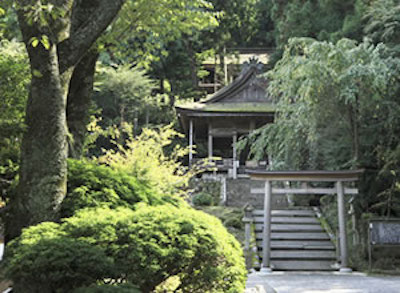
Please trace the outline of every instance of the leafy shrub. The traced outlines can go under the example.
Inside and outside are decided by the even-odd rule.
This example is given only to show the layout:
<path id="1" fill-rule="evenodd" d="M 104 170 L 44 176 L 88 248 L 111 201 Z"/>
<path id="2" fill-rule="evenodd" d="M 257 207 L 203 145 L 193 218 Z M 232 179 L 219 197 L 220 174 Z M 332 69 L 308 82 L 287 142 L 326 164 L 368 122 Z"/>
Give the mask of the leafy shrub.
<path id="1" fill-rule="evenodd" d="M 136 212 L 123 207 L 112 210 L 108 208 L 87 209 L 79 211 L 72 217 L 63 220 L 61 224 L 51 223 L 44 223 L 25 229 L 20 238 L 11 242 L 6 264 L 6 275 L 16 284 L 20 283 L 30 287 L 30 292 L 49 292 L 55 288 L 60 292 L 69 292 L 73 289 L 94 284 L 105 279 L 131 282 L 138 285 L 141 291 L 150 292 L 158 285 L 175 276 L 179 277 L 179 289 L 183 292 L 242 292 L 246 276 L 246 272 L 240 246 L 233 236 L 229 234 L 218 219 L 190 208 L 179 208 L 169 205 L 151 207 L 143 205 Z M 72 257 L 72 251 L 78 255 Z M 67 247 L 63 248 L 64 243 Z"/>
<path id="2" fill-rule="evenodd" d="M 195 194 L 192 199 L 192 202 L 194 206 L 209 206 L 213 205 L 213 198 L 210 194 L 202 192 L 201 193 Z"/>
<path id="3" fill-rule="evenodd" d="M 98 159 L 101 163 L 105 163 L 115 169 L 124 171 L 129 174 L 137 178 L 143 178 L 157 191 L 164 194 L 181 194 L 185 195 L 184 190 L 188 187 L 190 179 L 195 175 L 202 172 L 206 169 L 207 163 L 195 165 L 190 168 L 183 165 L 183 158 L 189 153 L 189 149 L 178 144 L 173 144 L 176 140 L 184 136 L 173 129 L 171 124 L 157 129 L 143 129 L 141 134 L 134 138 L 128 124 L 123 125 L 127 128 L 125 133 L 128 137 L 124 144 L 115 142 L 117 149 L 107 150 L 105 154 Z"/>
<path id="4" fill-rule="evenodd" d="M 241 219 L 236 217 L 230 217 L 224 221 L 224 225 L 227 227 L 232 227 L 238 229 L 242 229 L 243 227 L 243 223 Z"/>
<path id="5" fill-rule="evenodd" d="M 93 284 L 98 278 L 113 276 L 113 259 L 106 255 L 103 249 L 99 246 L 94 246 L 87 242 L 71 238 L 61 229 L 59 224 L 46 222 L 39 225 L 30 227 L 24 230 L 20 237 L 9 244 L 6 251 L 5 266 L 7 269 L 6 275 L 14 281 L 14 288 L 16 292 L 30 292 L 34 293 L 61 292 L 68 292 L 77 287 Z"/>
<path id="6" fill-rule="evenodd" d="M 66 217 L 70 216 L 77 210 L 87 207 L 98 207 L 103 206 L 114 207 L 123 206 L 132 208 L 136 203 L 141 202 L 146 203 L 151 205 L 164 203 L 168 202 L 177 204 L 182 201 L 177 197 L 169 195 L 162 196 L 152 188 L 145 182 L 139 180 L 121 170 L 116 170 L 104 165 L 100 165 L 94 162 L 88 161 L 68 160 L 68 193 L 61 206 L 61 216 Z"/>
<path id="7" fill-rule="evenodd" d="M 193 177 L 190 181 L 190 183 L 189 188 L 193 190 L 193 194 L 201 193 L 205 193 L 210 194 L 213 198 L 213 204 L 216 205 L 221 201 L 221 183 L 220 181 L 216 181 L 213 179 L 209 179 L 199 178 Z"/>

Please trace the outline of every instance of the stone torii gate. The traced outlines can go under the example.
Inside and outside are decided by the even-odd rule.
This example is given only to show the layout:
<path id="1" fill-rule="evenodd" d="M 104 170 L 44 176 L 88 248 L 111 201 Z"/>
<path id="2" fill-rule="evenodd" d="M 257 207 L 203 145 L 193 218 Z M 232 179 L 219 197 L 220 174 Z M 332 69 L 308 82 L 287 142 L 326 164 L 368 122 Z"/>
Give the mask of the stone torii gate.
<path id="1" fill-rule="evenodd" d="M 264 194 L 264 220 L 263 243 L 263 251 L 261 272 L 268 273 L 272 271 L 270 259 L 271 255 L 271 244 L 269 236 L 271 232 L 271 204 L 272 194 L 337 194 L 338 208 L 338 216 L 340 247 L 340 272 L 351 272 L 352 270 L 348 266 L 346 223 L 345 194 L 358 194 L 358 188 L 345 188 L 344 183 L 359 181 L 360 175 L 365 171 L 361 170 L 337 171 L 248 171 L 248 172 L 252 180 L 260 180 L 265 181 Z M 314 188 L 306 186 L 301 188 L 272 188 L 272 182 L 303 182 L 307 185 L 307 182 L 330 182 L 336 185 L 330 188 Z"/>

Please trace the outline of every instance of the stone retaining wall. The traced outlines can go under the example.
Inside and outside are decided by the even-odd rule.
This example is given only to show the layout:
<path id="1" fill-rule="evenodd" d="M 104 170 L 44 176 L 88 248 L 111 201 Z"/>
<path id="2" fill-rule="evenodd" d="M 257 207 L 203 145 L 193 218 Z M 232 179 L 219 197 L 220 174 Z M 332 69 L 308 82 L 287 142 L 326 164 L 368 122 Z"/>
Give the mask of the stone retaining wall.
<path id="1" fill-rule="evenodd" d="M 226 179 L 226 205 L 234 207 L 243 207 L 247 203 L 249 203 L 258 209 L 262 209 L 264 204 L 264 194 L 253 194 L 249 191 L 253 188 L 264 188 L 264 181 L 253 181 L 248 178 L 238 178 L 236 179 Z M 288 206 L 288 203 L 285 195 L 272 195 L 272 209 L 284 208 Z"/>

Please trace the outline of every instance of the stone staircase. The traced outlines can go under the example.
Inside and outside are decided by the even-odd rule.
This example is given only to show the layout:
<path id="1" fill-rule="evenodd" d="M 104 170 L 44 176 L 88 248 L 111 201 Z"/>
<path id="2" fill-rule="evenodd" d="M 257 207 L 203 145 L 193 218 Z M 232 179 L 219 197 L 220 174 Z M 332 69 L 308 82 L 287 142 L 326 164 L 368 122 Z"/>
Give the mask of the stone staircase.
<path id="1" fill-rule="evenodd" d="M 326 271 L 335 270 L 336 255 L 335 248 L 328 235 L 321 225 L 315 213 L 312 209 L 299 209 L 271 210 L 271 262 L 273 270 L 297 271 L 299 270 L 304 271 Z M 254 210 L 253 215 L 255 226 L 257 248 L 261 260 L 262 254 L 263 224 L 263 210 Z"/>

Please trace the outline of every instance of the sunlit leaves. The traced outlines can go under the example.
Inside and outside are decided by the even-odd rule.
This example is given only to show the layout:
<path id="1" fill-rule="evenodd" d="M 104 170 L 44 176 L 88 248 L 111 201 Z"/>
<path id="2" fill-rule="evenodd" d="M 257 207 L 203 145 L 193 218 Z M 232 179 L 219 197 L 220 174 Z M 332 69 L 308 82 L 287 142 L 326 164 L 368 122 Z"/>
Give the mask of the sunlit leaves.
<path id="1" fill-rule="evenodd" d="M 108 165 L 118 170 L 122 170 L 134 176 L 150 183 L 154 188 L 162 193 L 171 194 L 181 193 L 188 185 L 189 181 L 199 170 L 193 169 L 189 170 L 186 166 L 183 165 L 182 160 L 188 153 L 189 149 L 180 145 L 172 146 L 174 140 L 183 136 L 169 125 L 156 129 L 143 129 L 142 133 L 136 137 L 130 136 L 124 145 L 117 143 L 118 149 L 106 151 L 104 155 L 99 158 L 99 161 Z M 165 153 L 167 148 L 173 149 L 169 154 Z M 126 132 L 129 136 L 131 131 Z"/>
<path id="2" fill-rule="evenodd" d="M 129 56 L 142 66 L 147 66 L 152 62 L 157 60 L 157 53 L 166 54 L 166 50 L 162 46 L 168 42 L 175 40 L 183 35 L 190 35 L 199 30 L 215 27 L 217 23 L 218 12 L 212 11 L 212 4 L 206 1 L 200 0 L 187 1 L 173 0 L 160 0 L 152 1 L 141 0 L 137 1 L 128 1 L 124 6 L 120 13 L 118 18 L 101 39 L 103 43 L 112 44 L 120 49 L 117 53 L 122 58 Z M 140 42 L 140 47 L 136 43 L 133 47 L 126 44 L 131 42 Z"/>
<path id="3" fill-rule="evenodd" d="M 47 35 L 43 35 L 39 38 L 40 37 L 33 37 L 29 40 L 29 44 L 33 47 L 36 48 L 39 44 L 43 45 L 43 46 L 46 50 L 50 49 L 50 41 L 48 36 Z"/>
<path id="4" fill-rule="evenodd" d="M 42 1 L 38 1 L 32 5 L 18 5 L 17 8 L 24 11 L 29 24 L 32 25 L 36 24 L 42 27 L 50 26 L 52 23 L 52 21 L 65 17 L 71 7 L 73 1 L 62 1 L 59 5 L 55 5 L 51 3 L 43 4 Z"/>

